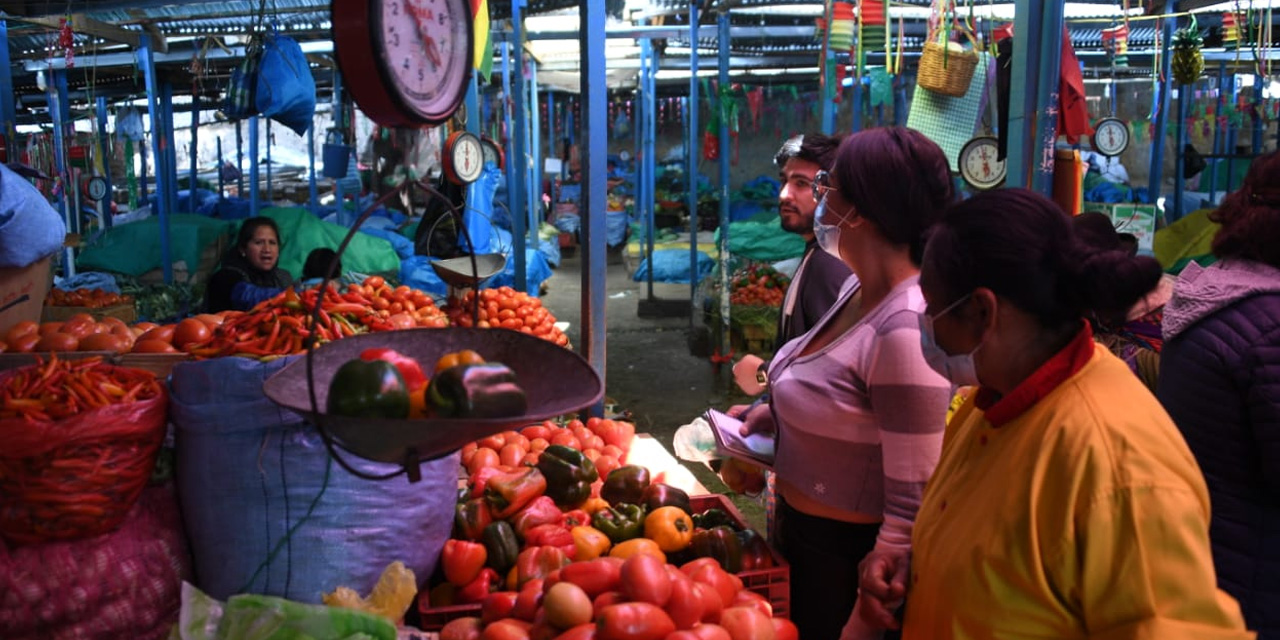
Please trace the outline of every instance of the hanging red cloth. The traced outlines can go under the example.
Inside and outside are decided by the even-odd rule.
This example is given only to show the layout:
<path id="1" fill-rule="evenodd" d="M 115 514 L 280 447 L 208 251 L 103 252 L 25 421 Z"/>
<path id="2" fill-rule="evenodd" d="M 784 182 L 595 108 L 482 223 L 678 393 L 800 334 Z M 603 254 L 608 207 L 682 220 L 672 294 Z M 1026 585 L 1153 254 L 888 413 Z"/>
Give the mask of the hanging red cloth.
<path id="1" fill-rule="evenodd" d="M 1059 101 L 1057 133 L 1066 136 L 1069 143 L 1073 144 L 1077 143 L 1081 135 L 1091 135 L 1094 131 L 1090 124 L 1081 69 L 1070 39 L 1069 33 L 1064 27 L 1060 73 Z"/>

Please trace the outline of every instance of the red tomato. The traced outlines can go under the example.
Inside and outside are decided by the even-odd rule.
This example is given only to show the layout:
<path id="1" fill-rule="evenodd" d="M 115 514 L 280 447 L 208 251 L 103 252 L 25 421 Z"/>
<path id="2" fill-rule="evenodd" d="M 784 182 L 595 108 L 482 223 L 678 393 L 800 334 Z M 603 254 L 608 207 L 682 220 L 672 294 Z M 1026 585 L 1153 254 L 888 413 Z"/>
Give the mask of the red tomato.
<path id="1" fill-rule="evenodd" d="M 665 640 L 698 640 L 698 636 L 691 631 L 681 630 L 667 636 Z"/>
<path id="2" fill-rule="evenodd" d="M 37 332 L 33 332 L 15 337 L 8 341 L 10 349 L 15 352 L 28 353 L 33 351 L 37 343 L 41 340 L 42 336 Z"/>
<path id="3" fill-rule="evenodd" d="M 541 453 L 529 452 L 523 456 L 520 462 L 520 466 L 536 466 L 540 460 Z"/>
<path id="4" fill-rule="evenodd" d="M 81 339 L 96 332 L 97 328 L 96 322 L 90 317 L 88 318 L 74 318 L 65 322 L 60 330 L 60 333 L 70 335 L 78 339 Z"/>
<path id="5" fill-rule="evenodd" d="M 158 340 L 172 344 L 175 329 L 175 325 L 163 325 L 151 329 L 139 336 L 139 341 L 148 340 Z"/>
<path id="6" fill-rule="evenodd" d="M 596 597 L 593 601 L 593 607 L 594 611 L 599 612 L 610 606 L 627 602 L 626 596 L 619 591 L 607 591 Z"/>
<path id="7" fill-rule="evenodd" d="M 544 608 L 547 622 L 558 629 L 568 629 L 591 621 L 593 616 L 593 607 L 591 599 L 584 590 L 575 584 L 562 581 L 552 586 L 544 598 Z"/>
<path id="8" fill-rule="evenodd" d="M 363 281 L 362 285 L 375 289 L 379 289 L 386 284 L 385 278 L 381 276 L 370 276 Z"/>
<path id="9" fill-rule="evenodd" d="M 413 316 L 408 313 L 401 312 L 399 313 L 394 313 L 388 318 L 388 322 L 396 329 L 409 329 L 417 326 L 417 322 Z"/>
<path id="10" fill-rule="evenodd" d="M 620 460 L 615 457 L 603 453 L 594 461 L 599 475 L 603 478 L 608 476 L 609 472 L 622 466 Z"/>
<path id="11" fill-rule="evenodd" d="M 117 336 L 109 332 L 92 334 L 83 338 L 79 344 L 79 350 L 84 351 L 108 351 L 119 352 L 125 350 L 123 340 Z"/>
<path id="12" fill-rule="evenodd" d="M 595 623 L 591 622 L 574 627 L 555 637 L 555 640 L 595 640 L 597 636 L 597 628 Z"/>
<path id="13" fill-rule="evenodd" d="M 531 441 L 539 438 L 546 439 L 550 437 L 551 430 L 546 426 L 539 424 L 526 427 L 519 432 Z"/>
<path id="14" fill-rule="evenodd" d="M 506 465 L 515 466 L 520 464 L 526 453 L 525 449 L 521 448 L 518 444 L 512 443 L 503 446 L 499 454 L 499 463 Z"/>
<path id="15" fill-rule="evenodd" d="M 534 579 L 526 583 L 517 596 L 511 612 L 512 616 L 518 619 L 532 622 L 534 619 L 543 600 L 542 579 Z"/>
<path id="16" fill-rule="evenodd" d="M 440 640 L 479 640 L 481 634 L 482 626 L 480 619 L 477 617 L 464 617 L 452 620 L 443 627 L 440 632 Z"/>
<path id="17" fill-rule="evenodd" d="M 768 599 L 757 593 L 744 589 L 737 593 L 730 607 L 744 607 L 755 608 L 768 617 L 773 618 L 773 613 L 772 606 Z"/>
<path id="18" fill-rule="evenodd" d="M 470 462 L 467 466 L 468 473 L 473 474 L 483 468 L 495 466 L 500 463 L 500 457 L 497 451 L 489 448 L 478 448 L 472 456 Z"/>
<path id="19" fill-rule="evenodd" d="M 601 449 L 606 445 L 600 437 L 593 434 L 588 434 L 586 437 L 581 439 L 584 449 Z"/>
<path id="20" fill-rule="evenodd" d="M 582 441 L 591 436 L 594 435 L 589 429 L 582 425 L 578 425 L 570 428 L 570 432 L 577 438 Z"/>
<path id="21" fill-rule="evenodd" d="M 601 594 L 619 588 L 621 577 L 621 566 L 615 563 L 597 559 L 588 561 L 571 563 L 561 569 L 561 580 L 577 585 L 591 598 L 595 598 Z"/>
<path id="22" fill-rule="evenodd" d="M 503 619 L 487 626 L 481 634 L 480 640 L 531 640 L 530 631 L 531 624 L 524 621 L 512 619 Z"/>
<path id="23" fill-rule="evenodd" d="M 464 467 L 468 465 L 471 459 L 479 448 L 476 442 L 470 442 L 462 447 L 461 452 L 461 460 L 460 460 Z"/>
<path id="24" fill-rule="evenodd" d="M 16 339 L 28 335 L 37 335 L 41 326 L 33 321 L 20 321 L 9 329 L 4 338 L 5 341 L 12 344 Z"/>
<path id="25" fill-rule="evenodd" d="M 698 625 L 691 631 L 698 640 L 733 640 L 728 632 L 722 627 L 714 623 L 706 623 Z"/>
<path id="26" fill-rule="evenodd" d="M 772 618 L 771 621 L 774 627 L 775 635 L 776 640 L 799 640 L 799 636 L 798 629 L 794 623 L 787 619 L 783 618 Z"/>
<path id="27" fill-rule="evenodd" d="M 600 451 L 594 448 L 587 448 L 582 451 L 583 455 L 594 463 L 600 456 Z"/>
<path id="28" fill-rule="evenodd" d="M 640 554 L 627 559 L 621 570 L 621 580 L 622 590 L 631 600 L 650 603 L 660 607 L 666 604 L 672 593 L 671 579 L 666 572 L 665 562 L 647 554 Z"/>
<path id="29" fill-rule="evenodd" d="M 666 605 L 665 609 L 678 629 L 690 629 L 700 622 L 703 614 L 703 608 L 702 601 L 695 592 L 694 584 L 683 575 L 676 571 L 680 578 L 672 581 L 672 588 L 670 597 Z"/>
<path id="30" fill-rule="evenodd" d="M 539 437 L 531 439 L 529 445 L 529 451 L 540 453 L 548 447 L 550 443 L 547 439 Z"/>
<path id="31" fill-rule="evenodd" d="M 568 431 L 561 431 L 553 436 L 550 443 L 560 445 L 567 446 L 574 449 L 582 449 L 581 444 L 578 438 Z"/>
<path id="32" fill-rule="evenodd" d="M 721 616 L 720 624 L 729 634 L 732 640 L 776 640 L 775 631 L 770 618 L 754 608 L 742 607 L 732 607 L 725 610 Z"/>
<path id="33" fill-rule="evenodd" d="M 513 591 L 504 591 L 489 594 L 483 601 L 481 607 L 481 624 L 489 625 L 496 621 L 509 618 L 515 605 L 518 594 Z"/>
<path id="34" fill-rule="evenodd" d="M 176 347 L 183 348 L 192 343 L 202 343 L 208 340 L 211 335 L 211 330 L 206 324 L 195 318 L 188 318 L 179 322 L 175 327 L 173 333 L 173 343 Z"/>
<path id="35" fill-rule="evenodd" d="M 43 322 L 38 328 L 37 332 L 41 337 L 55 332 L 60 332 L 64 322 Z"/>
<path id="36" fill-rule="evenodd" d="M 498 451 L 506 444 L 505 437 L 501 434 L 496 434 L 483 438 L 478 441 L 478 445 L 482 448 L 486 448 Z"/>
<path id="37" fill-rule="evenodd" d="M 598 637 L 602 640 L 661 640 L 676 630 L 675 625 L 667 613 L 657 606 L 646 602 L 631 602 L 607 607 L 600 612 L 598 619 Z"/>
<path id="38" fill-rule="evenodd" d="M 703 623 L 718 623 L 721 614 L 724 608 L 723 600 L 716 589 L 710 585 L 705 584 L 701 584 L 694 582 L 694 592 L 700 601 L 702 606 L 702 615 L 701 619 Z"/>
<path id="39" fill-rule="evenodd" d="M 732 576 L 721 569 L 718 564 L 714 566 L 708 565 L 700 566 L 691 573 L 690 577 L 694 582 L 706 584 L 712 586 L 720 596 L 727 609 L 731 605 L 740 588 L 740 580 L 736 584 Z"/>
<path id="40" fill-rule="evenodd" d="M 54 332 L 41 336 L 34 346 L 33 350 L 37 352 L 66 351 L 73 351 L 77 350 L 79 342 L 78 337 L 70 334 L 59 332 Z"/>

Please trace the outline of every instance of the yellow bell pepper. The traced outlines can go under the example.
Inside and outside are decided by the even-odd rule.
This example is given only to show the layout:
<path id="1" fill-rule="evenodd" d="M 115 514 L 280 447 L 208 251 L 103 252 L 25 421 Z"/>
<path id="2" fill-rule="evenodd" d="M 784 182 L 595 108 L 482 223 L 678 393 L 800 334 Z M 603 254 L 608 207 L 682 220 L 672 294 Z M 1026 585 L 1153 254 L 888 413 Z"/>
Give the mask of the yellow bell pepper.
<path id="1" fill-rule="evenodd" d="M 645 538 L 634 538 L 620 543 L 614 546 L 609 552 L 609 556 L 624 559 L 624 560 L 636 555 L 650 555 L 665 563 L 666 561 L 666 556 L 655 541 Z"/>
<path id="2" fill-rule="evenodd" d="M 610 507 L 608 502 L 601 498 L 596 497 L 590 498 L 582 505 L 578 508 L 593 516 L 599 510 Z"/>
<path id="3" fill-rule="evenodd" d="M 590 526 L 576 526 L 571 529 L 571 533 L 575 547 L 575 561 L 581 561 L 592 560 L 603 555 L 610 549 L 611 541 L 604 533 Z"/>
<path id="4" fill-rule="evenodd" d="M 519 576 L 516 566 L 513 566 L 506 576 L 505 582 L 506 590 L 511 591 L 517 591 L 519 582 L 518 581 Z"/>
<path id="5" fill-rule="evenodd" d="M 482 364 L 485 362 L 482 356 L 473 350 L 462 350 L 457 352 L 447 353 L 438 360 L 435 367 L 435 373 L 438 374 L 445 370 L 463 364 Z"/>
<path id="6" fill-rule="evenodd" d="M 676 552 L 688 547 L 691 542 L 694 528 L 692 520 L 688 514 L 678 507 L 672 506 L 667 506 L 656 509 L 645 518 L 644 527 L 644 534 L 646 538 L 653 540 L 663 552 Z"/>

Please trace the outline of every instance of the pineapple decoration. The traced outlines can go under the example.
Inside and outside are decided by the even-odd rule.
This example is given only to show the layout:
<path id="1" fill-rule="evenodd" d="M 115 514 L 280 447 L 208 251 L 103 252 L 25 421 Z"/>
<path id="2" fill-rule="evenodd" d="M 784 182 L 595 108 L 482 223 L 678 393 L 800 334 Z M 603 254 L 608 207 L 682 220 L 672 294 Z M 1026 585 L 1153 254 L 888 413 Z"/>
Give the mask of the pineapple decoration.
<path id="1" fill-rule="evenodd" d="M 1187 27 L 1177 30 L 1172 37 L 1171 45 L 1173 50 L 1171 62 L 1172 75 L 1179 85 L 1191 85 L 1200 77 L 1204 69 L 1204 60 L 1201 48 L 1203 40 L 1199 33 L 1194 16 Z"/>

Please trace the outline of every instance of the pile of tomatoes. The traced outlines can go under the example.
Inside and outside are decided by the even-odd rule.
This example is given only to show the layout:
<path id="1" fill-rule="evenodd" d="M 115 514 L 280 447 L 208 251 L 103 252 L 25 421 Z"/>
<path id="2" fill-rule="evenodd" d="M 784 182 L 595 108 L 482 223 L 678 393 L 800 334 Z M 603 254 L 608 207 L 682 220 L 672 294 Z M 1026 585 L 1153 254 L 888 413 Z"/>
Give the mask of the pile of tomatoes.
<path id="1" fill-rule="evenodd" d="M 732 279 L 730 302 L 735 305 L 745 305 L 778 307 L 782 304 L 790 279 L 769 265 L 754 265 L 736 274 Z"/>
<path id="2" fill-rule="evenodd" d="M 132 304 L 134 300 L 132 296 L 117 294 L 95 288 L 91 289 L 83 288 L 69 291 L 55 288 L 48 293 L 45 302 L 45 306 L 61 306 L 99 308 L 121 304 Z"/>
<path id="3" fill-rule="evenodd" d="M 562 346 L 568 346 L 568 337 L 555 325 L 556 319 L 542 304 L 541 299 L 505 286 L 497 288 L 481 290 L 477 318 L 472 317 L 475 306 L 475 291 L 469 291 L 461 298 L 451 298 L 443 309 L 453 324 L 461 327 L 502 328 L 519 331 L 550 341 Z"/>
<path id="4" fill-rule="evenodd" d="M 64 321 L 37 323 L 29 321 L 19 322 L 8 330 L 0 343 L 0 352 L 19 352 L 23 353 L 38 352 L 99 351 L 126 352 L 132 349 L 137 339 L 145 330 L 138 327 L 131 327 L 118 318 L 108 317 L 98 321 L 89 313 L 78 313 Z"/>
<path id="5" fill-rule="evenodd" d="M 592 417 L 585 423 L 575 419 L 562 426 L 550 420 L 515 431 L 505 431 L 465 445 L 461 452 L 462 462 L 470 476 L 487 467 L 536 465 L 542 451 L 552 444 L 564 445 L 579 450 L 594 463 L 601 478 L 625 463 L 635 434 L 635 427 L 632 423 Z"/>
<path id="6" fill-rule="evenodd" d="M 715 559 L 701 558 L 677 567 L 643 553 L 626 559 L 607 557 L 572 564 L 551 573 L 547 578 L 530 580 L 520 590 L 492 593 L 482 603 L 480 616 L 453 619 L 441 631 L 440 640 L 797 640 L 799 631 L 789 620 L 773 617 L 772 607 L 765 597 L 744 589 L 740 578 L 721 569 Z"/>

